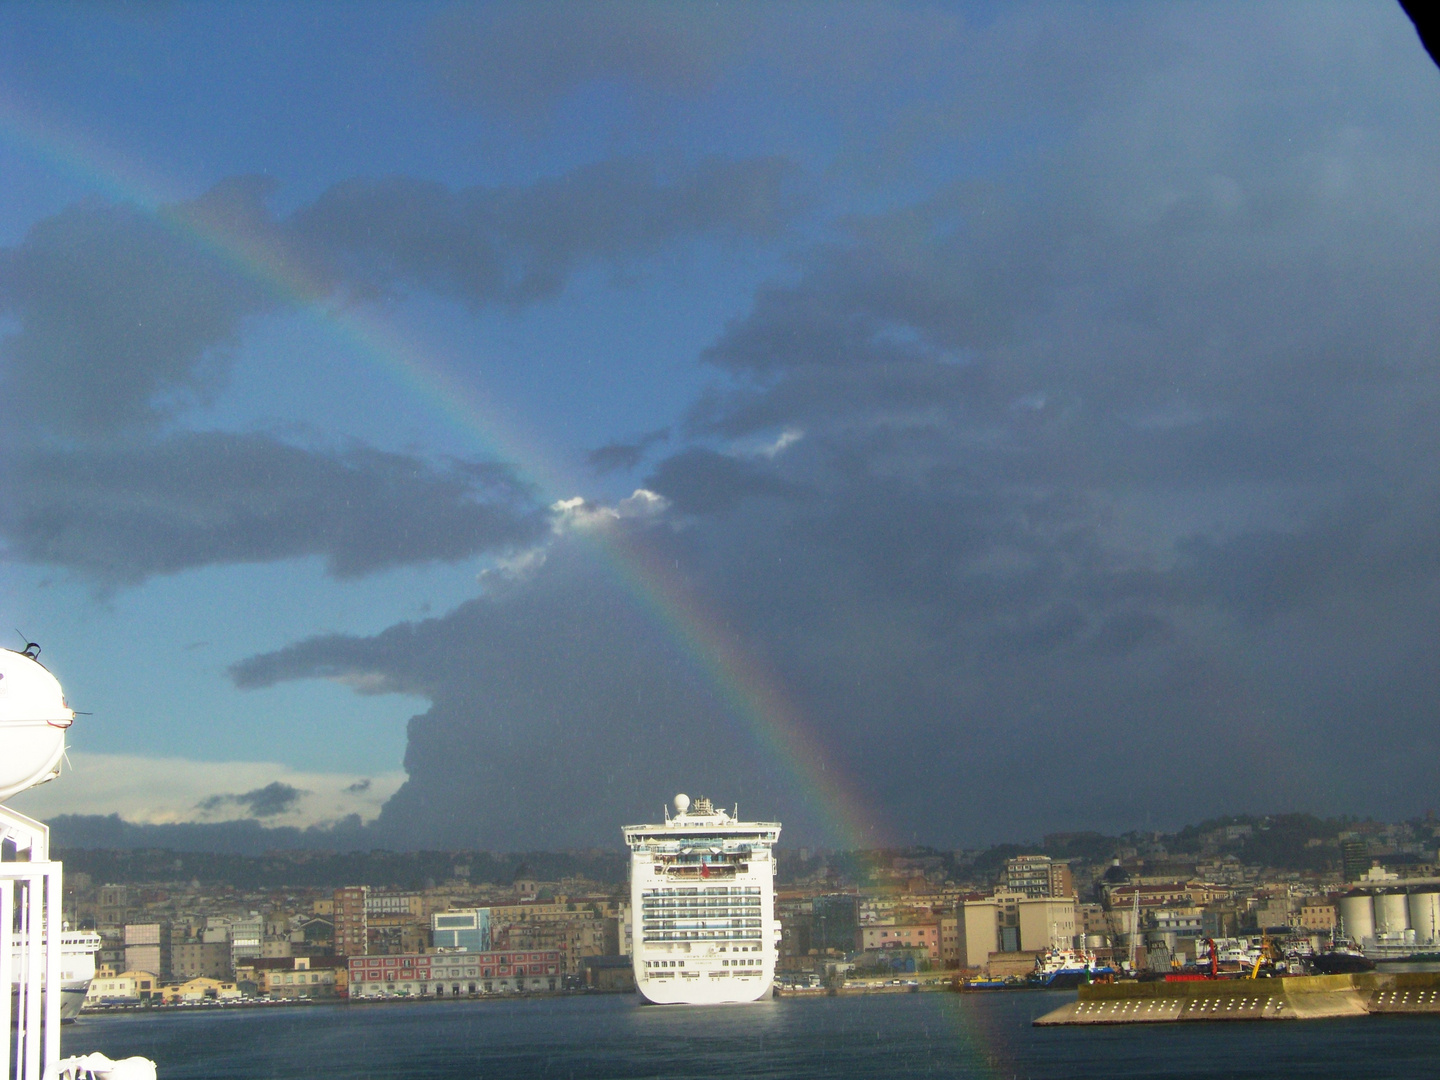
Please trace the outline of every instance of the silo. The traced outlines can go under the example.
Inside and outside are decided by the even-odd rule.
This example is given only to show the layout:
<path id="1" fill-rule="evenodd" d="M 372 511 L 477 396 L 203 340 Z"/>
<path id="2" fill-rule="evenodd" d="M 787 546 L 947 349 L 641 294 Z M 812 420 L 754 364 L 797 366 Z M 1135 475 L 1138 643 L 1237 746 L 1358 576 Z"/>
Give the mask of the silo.
<path id="1" fill-rule="evenodd" d="M 1374 898 L 1374 925 L 1377 934 L 1402 932 L 1409 927 L 1408 911 L 1405 894 L 1400 890 L 1382 892 Z"/>
<path id="2" fill-rule="evenodd" d="M 1410 926 L 1415 932 L 1417 943 L 1429 945 L 1440 943 L 1440 892 L 1413 892 L 1407 899 Z"/>
<path id="3" fill-rule="evenodd" d="M 1372 899 L 1367 893 L 1353 893 L 1340 899 L 1339 908 L 1344 934 L 1358 946 L 1367 938 L 1373 938 L 1375 934 L 1375 920 Z"/>

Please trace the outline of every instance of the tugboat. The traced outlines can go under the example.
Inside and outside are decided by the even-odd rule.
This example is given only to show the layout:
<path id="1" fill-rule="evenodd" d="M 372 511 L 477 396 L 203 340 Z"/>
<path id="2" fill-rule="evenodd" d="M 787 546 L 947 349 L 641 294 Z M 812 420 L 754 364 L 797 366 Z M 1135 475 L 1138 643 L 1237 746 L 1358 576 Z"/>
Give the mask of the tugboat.
<path id="1" fill-rule="evenodd" d="M 1051 948 L 1045 953 L 1037 957 L 1035 967 L 1026 980 L 1033 986 L 1046 989 L 1071 989 L 1084 982 L 1090 982 L 1097 976 L 1113 976 L 1115 970 L 1108 965 L 1098 966 L 1094 953 L 1084 950 Z"/>
<path id="2" fill-rule="evenodd" d="M 1329 951 L 1308 956 L 1307 961 L 1310 973 L 1316 975 L 1349 974 L 1361 973 L 1376 970 L 1376 964 L 1361 952 L 1342 940 L 1337 942 Z"/>

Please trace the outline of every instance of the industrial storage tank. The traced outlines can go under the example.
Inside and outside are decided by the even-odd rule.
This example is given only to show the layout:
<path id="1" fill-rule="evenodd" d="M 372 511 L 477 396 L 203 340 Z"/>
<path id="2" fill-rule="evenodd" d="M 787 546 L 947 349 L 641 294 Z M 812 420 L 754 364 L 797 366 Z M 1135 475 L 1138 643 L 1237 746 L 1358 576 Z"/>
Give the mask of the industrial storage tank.
<path id="1" fill-rule="evenodd" d="M 30 646 L 22 653 L 0 648 L 0 743 L 5 750 L 0 756 L 0 801 L 56 776 L 65 747 L 65 734 L 76 715 L 67 707 L 59 681 L 34 658 L 39 647 Z"/>
<path id="2" fill-rule="evenodd" d="M 1084 947 L 1088 950 L 1096 950 L 1106 948 L 1109 944 L 1107 936 L 1103 934 L 1093 933 L 1084 935 Z"/>
<path id="3" fill-rule="evenodd" d="M 1386 933 L 1399 933 L 1409 928 L 1407 897 L 1403 891 L 1395 890 L 1379 893 L 1374 900 L 1374 925 L 1377 936 Z"/>
<path id="4" fill-rule="evenodd" d="M 1373 938 L 1375 934 L 1374 909 L 1371 896 L 1364 893 L 1353 893 L 1341 898 L 1339 902 L 1339 912 L 1343 925 L 1344 934 L 1358 945 L 1368 938 Z"/>
<path id="5" fill-rule="evenodd" d="M 1417 944 L 1440 944 L 1440 892 L 1427 891 L 1411 893 L 1407 899 L 1410 926 L 1415 932 Z"/>

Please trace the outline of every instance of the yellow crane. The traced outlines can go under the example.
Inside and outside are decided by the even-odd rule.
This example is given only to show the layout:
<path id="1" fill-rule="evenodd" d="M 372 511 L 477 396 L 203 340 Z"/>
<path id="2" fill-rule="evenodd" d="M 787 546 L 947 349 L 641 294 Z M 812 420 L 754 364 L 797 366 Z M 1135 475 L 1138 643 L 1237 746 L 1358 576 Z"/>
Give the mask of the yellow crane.
<path id="1" fill-rule="evenodd" d="M 1279 960 L 1284 960 L 1284 955 L 1269 936 L 1262 936 L 1261 946 L 1249 976 L 1250 979 L 1257 979 L 1261 968 L 1265 961 L 1270 960 L 1273 969 Z"/>

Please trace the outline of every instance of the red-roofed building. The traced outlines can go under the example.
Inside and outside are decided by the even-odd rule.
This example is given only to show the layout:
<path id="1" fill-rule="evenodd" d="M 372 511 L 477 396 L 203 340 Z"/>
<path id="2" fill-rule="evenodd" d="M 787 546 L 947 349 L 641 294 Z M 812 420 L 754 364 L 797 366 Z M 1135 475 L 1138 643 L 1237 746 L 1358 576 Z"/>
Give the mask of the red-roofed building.
<path id="1" fill-rule="evenodd" d="M 491 993 L 551 991 L 561 989 L 561 954 L 558 949 L 479 952 L 457 952 L 357 957 L 349 958 L 349 993 L 350 997 L 418 996 L 457 997 Z"/>

